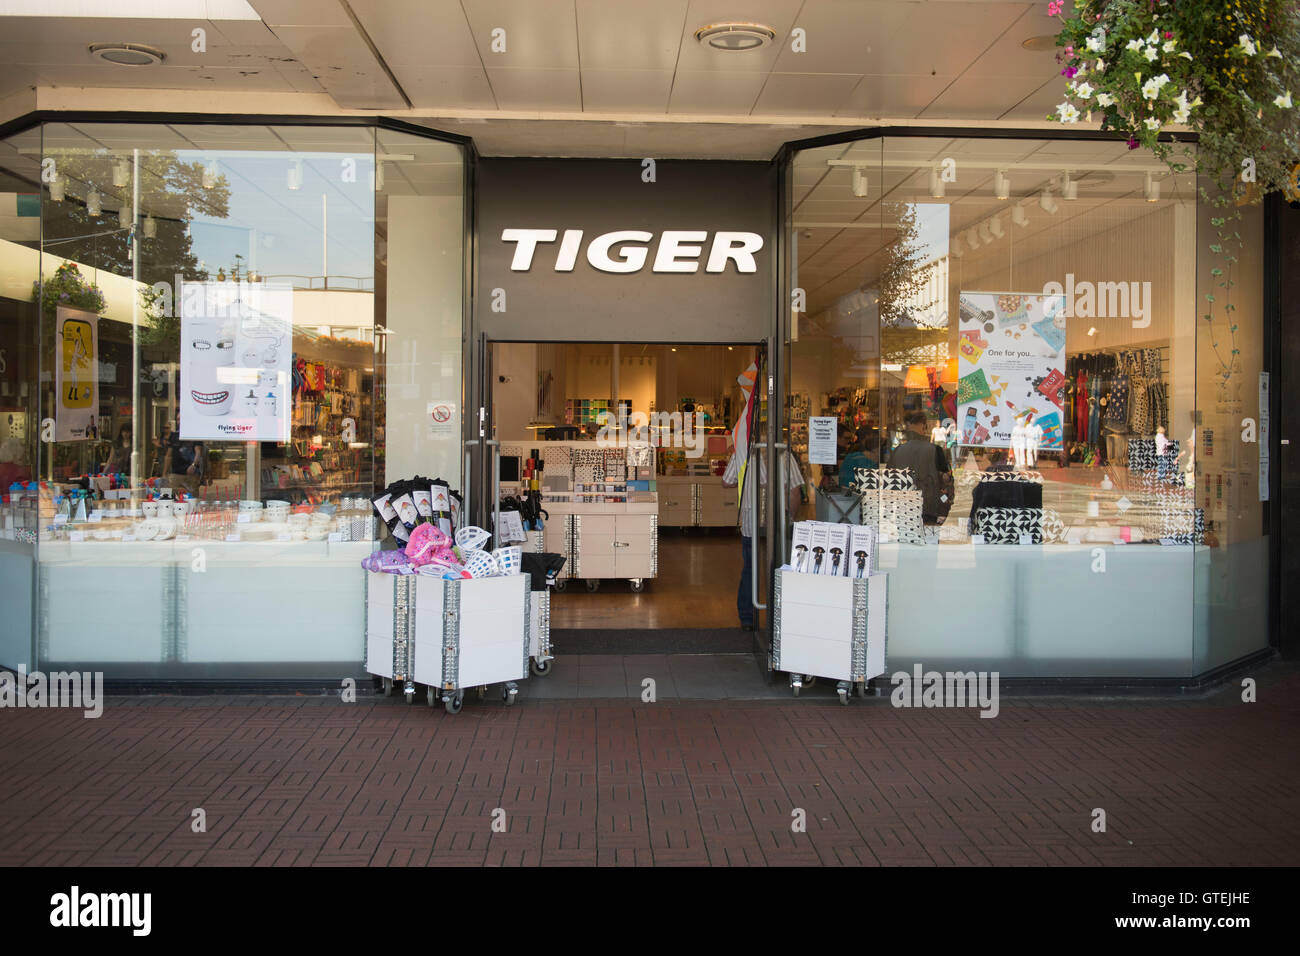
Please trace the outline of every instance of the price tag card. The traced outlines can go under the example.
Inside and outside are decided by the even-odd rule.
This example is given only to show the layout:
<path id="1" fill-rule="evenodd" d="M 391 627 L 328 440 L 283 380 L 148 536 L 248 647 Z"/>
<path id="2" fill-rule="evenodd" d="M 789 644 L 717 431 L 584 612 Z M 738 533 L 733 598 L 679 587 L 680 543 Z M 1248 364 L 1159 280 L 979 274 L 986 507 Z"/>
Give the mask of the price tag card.
<path id="1" fill-rule="evenodd" d="M 972 534 L 971 537 L 971 543 L 974 545 L 983 545 L 985 542 L 984 536 L 981 534 Z"/>
<path id="2" fill-rule="evenodd" d="M 180 542 L 186 542 L 190 540 L 190 535 L 178 535 L 175 537 L 175 541 Z"/>
<path id="3" fill-rule="evenodd" d="M 1115 538 L 1112 543 L 1115 545 L 1122 545 L 1127 543 L 1121 538 Z"/>
<path id="4" fill-rule="evenodd" d="M 88 517 L 88 521 L 93 522 L 98 522 L 102 521 L 103 517 L 103 511 L 93 511 Z"/>
<path id="5" fill-rule="evenodd" d="M 86 540 L 84 532 L 78 531 L 74 531 L 70 533 L 70 540 L 73 542 L 83 542 Z"/>
<path id="6" fill-rule="evenodd" d="M 237 519 L 237 523 L 251 523 L 251 514 L 245 512 L 238 514 Z"/>
<path id="7" fill-rule="evenodd" d="M 281 532 L 276 534 L 275 539 L 278 542 L 288 542 L 292 540 L 291 534 L 285 532 Z"/>
<path id="8" fill-rule="evenodd" d="M 343 539 L 341 532 L 335 531 L 337 532 L 330 532 L 328 536 L 328 542 L 341 542 Z"/>
<path id="9" fill-rule="evenodd" d="M 1081 544 L 1081 539 L 1076 536 L 1072 537 L 1067 537 L 1067 544 L 1072 545 L 1077 545 Z"/>
<path id="10" fill-rule="evenodd" d="M 129 533 L 123 533 L 121 540 L 124 542 L 134 542 L 136 539 L 136 535 Z"/>
<path id="11" fill-rule="evenodd" d="M 1033 534 L 1021 534 L 1019 537 L 1019 545 L 1030 545 L 1034 544 L 1033 538 Z"/>
<path id="12" fill-rule="evenodd" d="M 241 541 L 241 537 L 239 533 L 235 533 L 227 534 L 225 538 L 226 542 L 237 542 Z"/>
<path id="13" fill-rule="evenodd" d="M 888 543 L 889 539 L 888 533 L 884 532 L 880 532 L 878 536 L 878 542 L 883 544 L 884 543 Z"/>
<path id="14" fill-rule="evenodd" d="M 58 525 L 67 523 L 68 519 L 68 515 L 59 514 L 53 515 L 53 524 Z"/>

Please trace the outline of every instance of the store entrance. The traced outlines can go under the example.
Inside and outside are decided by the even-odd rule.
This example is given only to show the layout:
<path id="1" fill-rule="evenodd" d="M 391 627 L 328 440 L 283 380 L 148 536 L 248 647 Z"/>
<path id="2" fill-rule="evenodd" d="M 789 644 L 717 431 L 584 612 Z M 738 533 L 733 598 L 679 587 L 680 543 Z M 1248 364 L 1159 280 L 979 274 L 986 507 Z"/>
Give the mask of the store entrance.
<path id="1" fill-rule="evenodd" d="M 481 492 L 493 526 L 528 549 L 563 554 L 567 561 L 551 599 L 550 624 L 569 646 L 595 653 L 688 653 L 754 652 L 755 633 L 742 627 L 738 599 L 744 568 L 738 489 L 726 473 L 734 451 L 733 427 L 746 411 L 764 348 L 751 343 L 520 342 L 484 342 L 484 441 L 491 485 Z M 755 420 L 762 426 L 765 403 L 761 394 L 752 401 Z"/>

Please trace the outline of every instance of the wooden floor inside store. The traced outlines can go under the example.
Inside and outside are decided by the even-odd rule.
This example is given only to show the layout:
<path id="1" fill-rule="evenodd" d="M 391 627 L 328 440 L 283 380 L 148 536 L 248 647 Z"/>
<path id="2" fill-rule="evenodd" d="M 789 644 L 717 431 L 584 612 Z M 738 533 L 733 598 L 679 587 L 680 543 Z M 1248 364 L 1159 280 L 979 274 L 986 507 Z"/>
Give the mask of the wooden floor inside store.
<path id="1" fill-rule="evenodd" d="M 647 580 L 643 592 L 633 594 L 627 581 L 619 579 L 603 580 L 597 592 L 588 593 L 582 581 L 571 581 L 564 591 L 551 595 L 551 628 L 738 628 L 736 598 L 742 566 L 741 536 L 734 530 L 666 529 L 659 533 L 658 578 Z"/>

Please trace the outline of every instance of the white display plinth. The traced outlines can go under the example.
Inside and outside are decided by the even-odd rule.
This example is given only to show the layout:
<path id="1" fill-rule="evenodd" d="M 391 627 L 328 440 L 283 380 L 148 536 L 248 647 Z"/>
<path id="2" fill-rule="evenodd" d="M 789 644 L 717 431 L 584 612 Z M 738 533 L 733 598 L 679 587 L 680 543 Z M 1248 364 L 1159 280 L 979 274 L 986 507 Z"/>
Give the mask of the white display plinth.
<path id="1" fill-rule="evenodd" d="M 792 686 L 797 693 L 803 674 L 830 679 L 863 686 L 867 680 L 885 673 L 887 575 L 878 572 L 861 579 L 781 570 L 777 572 L 773 609 L 771 668 L 792 674 Z M 846 687 L 841 687 L 841 698 L 846 701 Z"/>

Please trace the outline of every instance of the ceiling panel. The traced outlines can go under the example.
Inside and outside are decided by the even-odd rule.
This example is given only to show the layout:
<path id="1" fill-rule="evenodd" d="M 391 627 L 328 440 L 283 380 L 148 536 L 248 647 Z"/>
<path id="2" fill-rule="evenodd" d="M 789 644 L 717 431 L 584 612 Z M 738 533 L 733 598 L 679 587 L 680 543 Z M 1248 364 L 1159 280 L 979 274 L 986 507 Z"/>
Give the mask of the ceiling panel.
<path id="1" fill-rule="evenodd" d="M 313 73 L 339 105 L 349 108 L 380 109 L 402 109 L 406 103 L 358 32 L 350 24 L 346 27 L 322 26 L 274 26 L 275 33 Z"/>
<path id="2" fill-rule="evenodd" d="M 247 0 L 263 20 L 269 24 L 280 25 L 302 25 L 348 27 L 351 22 L 342 6 L 333 0 Z"/>
<path id="3" fill-rule="evenodd" d="M 431 67 L 482 67 L 482 59 L 460 0 L 351 0 L 352 9 L 387 64 L 401 77 L 398 66 Z"/>
<path id="4" fill-rule="evenodd" d="M 669 112 L 684 113 L 732 114 L 749 115 L 767 78 L 763 73 L 717 73 L 679 70 L 674 79 L 669 108 Z"/>
<path id="5" fill-rule="evenodd" d="M 623 3 L 606 0 L 576 0 L 578 36 L 582 70 L 636 70 L 673 71 L 676 67 L 683 34 L 682 29 L 689 4 L 687 0 L 657 0 L 653 3 Z"/>
<path id="6" fill-rule="evenodd" d="M 867 117 L 912 117 L 917 115 L 939 95 L 955 79 L 950 76 L 935 76 L 867 75 L 862 77 L 837 111 L 837 115 L 855 115 Z"/>
<path id="7" fill-rule="evenodd" d="M 802 5 L 792 26 L 806 30 L 806 52 L 795 52 L 789 39 L 779 45 L 780 53 L 774 69 L 780 72 L 879 73 L 875 66 L 894 35 L 905 27 L 910 17 L 915 16 L 915 4 L 870 2 L 859 0 L 817 0 Z M 920 73 L 924 70 L 918 63 L 910 72 Z"/>
<path id="8" fill-rule="evenodd" d="M 918 114 L 927 118 L 982 118 L 1001 115 L 1035 92 L 1042 82 L 1037 78 L 995 77 L 976 78 L 967 73 L 959 78 Z"/>
<path id="9" fill-rule="evenodd" d="M 480 66 L 463 67 L 455 66 L 422 66 L 403 65 L 392 67 L 399 83 L 415 108 L 435 108 L 495 110 L 498 104 L 486 74 Z"/>
<path id="10" fill-rule="evenodd" d="M 489 66 L 489 79 L 499 107 L 503 110 L 575 111 L 581 110 L 581 84 L 579 71 L 575 69 L 515 69 L 493 68 Z"/>
<path id="11" fill-rule="evenodd" d="M 671 71 L 631 70 L 600 70 L 584 68 L 582 72 L 582 100 L 584 110 L 594 112 L 617 112 L 621 109 L 662 113 L 667 109 L 673 78 Z"/>
<path id="12" fill-rule="evenodd" d="M 464 8 L 472 29 L 473 38 L 483 62 L 491 72 L 503 68 L 514 70 L 529 69 L 564 69 L 576 71 L 579 67 L 577 29 L 573 0 L 530 0 L 526 3 L 515 0 L 475 0 Z M 505 30 L 505 52 L 492 53 L 492 31 L 498 28 Z"/>
<path id="13" fill-rule="evenodd" d="M 879 48 L 870 72 L 877 74 L 918 74 L 959 75 L 1022 16 L 1029 4 L 929 2 L 910 4 L 905 27 L 893 35 L 886 46 Z"/>
<path id="14" fill-rule="evenodd" d="M 831 115 L 836 113 L 860 80 L 859 76 L 839 74 L 772 74 L 768 78 L 752 112 L 771 115 Z"/>

